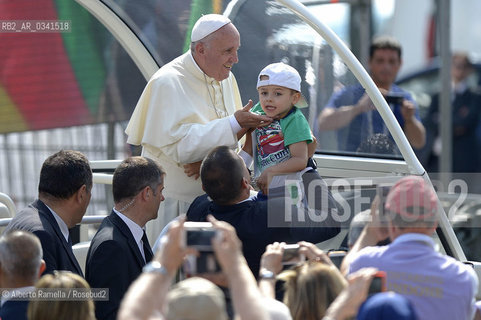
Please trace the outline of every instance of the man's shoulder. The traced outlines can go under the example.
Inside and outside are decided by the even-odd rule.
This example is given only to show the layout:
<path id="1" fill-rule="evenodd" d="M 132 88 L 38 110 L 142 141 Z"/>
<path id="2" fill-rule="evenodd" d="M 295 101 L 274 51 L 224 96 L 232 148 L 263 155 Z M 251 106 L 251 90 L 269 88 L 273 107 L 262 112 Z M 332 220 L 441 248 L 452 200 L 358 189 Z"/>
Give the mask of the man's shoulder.
<path id="1" fill-rule="evenodd" d="M 102 239 L 106 238 L 113 238 L 113 234 L 116 230 L 116 226 L 110 221 L 109 216 L 106 216 L 102 221 L 102 222 L 93 238 L 92 237 L 92 242 L 104 240 Z"/>
<path id="2" fill-rule="evenodd" d="M 99 228 L 93 238 L 92 237 L 91 246 L 94 245 L 94 246 L 99 245 L 104 242 L 112 241 L 113 242 L 121 242 L 125 238 L 122 233 L 118 224 L 124 222 L 120 218 L 116 219 L 115 213 L 111 213 L 110 215 L 104 218 Z M 127 225 L 124 226 L 128 229 Z M 115 222 L 112 220 L 117 220 Z"/>
<path id="3" fill-rule="evenodd" d="M 439 265 L 442 272 L 446 274 L 446 276 L 452 275 L 456 281 L 466 281 L 470 282 L 474 280 L 478 281 L 476 273 L 472 267 L 455 259 L 452 257 L 444 255 L 437 253 L 440 255 L 440 259 L 443 260 Z"/>
<path id="4" fill-rule="evenodd" d="M 382 256 L 386 251 L 389 247 L 390 246 L 369 246 L 360 250 L 357 255 L 359 256 L 357 257 L 363 257 L 367 258 L 371 257 L 375 257 L 377 258 Z"/>
<path id="5" fill-rule="evenodd" d="M 193 221 L 204 221 L 206 216 L 207 216 L 207 211 L 208 207 L 212 204 L 212 200 L 206 194 L 199 196 L 196 198 L 194 200 L 189 207 L 189 208 L 186 215 L 188 220 Z"/>
<path id="6" fill-rule="evenodd" d="M 379 267 L 379 265 L 383 263 L 384 258 L 383 257 L 385 253 L 389 246 L 369 246 L 362 249 L 353 256 L 351 264 L 351 272 L 355 271 L 364 267 Z"/>
<path id="7" fill-rule="evenodd" d="M 365 90 L 360 84 L 355 84 L 351 85 L 345 86 L 341 88 L 334 92 L 334 95 L 338 95 L 340 96 L 353 93 L 362 94 L 366 91 Z"/>
<path id="8" fill-rule="evenodd" d="M 170 81 L 173 79 L 177 79 L 179 75 L 186 71 L 185 65 L 186 67 L 186 59 L 191 59 L 186 52 L 185 54 L 181 55 L 164 65 L 154 73 L 150 80 L 152 82 L 158 83 L 162 83 Z"/>
<path id="9" fill-rule="evenodd" d="M 220 210 L 224 210 L 229 211 L 229 209 L 237 210 L 244 209 L 248 211 L 259 208 L 263 208 L 267 209 L 267 201 L 257 201 L 255 197 L 250 198 L 240 203 L 231 205 L 224 206 L 216 205 L 208 195 L 204 194 L 195 198 L 189 208 L 188 213 L 191 213 L 206 209 L 207 207 L 211 207 L 211 209 L 216 211 Z"/>
<path id="10" fill-rule="evenodd" d="M 235 220 L 251 217 L 264 217 L 267 213 L 268 206 L 266 201 L 257 201 L 254 197 L 237 204 L 222 206 L 215 204 L 207 195 L 203 195 L 196 198 L 191 204 L 187 213 L 188 220 L 195 221 L 204 221 L 208 214 L 213 214 L 217 218 L 223 220 L 235 217 Z"/>
<path id="11" fill-rule="evenodd" d="M 336 108 L 347 104 L 351 104 L 355 102 L 365 93 L 365 89 L 359 84 L 354 84 L 356 85 L 351 85 L 340 88 L 335 91 L 332 95 L 326 107 L 332 108 Z"/>
<path id="12" fill-rule="evenodd" d="M 93 256 L 103 255 L 107 253 L 110 255 L 117 255 L 117 253 L 122 252 L 128 255 L 128 241 L 127 239 L 116 225 L 110 220 L 108 215 L 103 221 L 101 225 L 94 236 L 91 241 L 87 259 L 88 263 L 92 263 L 94 259 L 89 259 Z"/>
<path id="13" fill-rule="evenodd" d="M 0 317 L 7 320 L 10 319 L 27 319 L 27 310 L 29 302 L 28 300 L 22 300 L 18 301 L 11 300 L 7 301 L 6 301 L 0 309 Z"/>
<path id="14" fill-rule="evenodd" d="M 195 204 L 202 204 L 211 203 L 212 201 L 207 194 L 202 194 L 204 195 L 197 196 L 192 203 L 192 205 Z"/>
<path id="15" fill-rule="evenodd" d="M 49 214 L 41 209 L 33 205 L 36 203 L 33 203 L 18 212 L 12 219 L 6 229 L 6 231 L 15 230 L 22 230 L 32 232 L 43 231 L 52 231 L 53 226 L 51 225 L 51 221 L 44 215 Z"/>
<path id="16" fill-rule="evenodd" d="M 89 255 L 91 255 L 98 251 L 106 252 L 111 253 L 115 251 L 119 251 L 118 248 L 124 248 L 120 251 L 127 253 L 129 252 L 125 250 L 128 246 L 126 241 L 121 238 L 115 238 L 108 235 L 102 234 L 97 233 L 92 240 L 90 246 Z"/>

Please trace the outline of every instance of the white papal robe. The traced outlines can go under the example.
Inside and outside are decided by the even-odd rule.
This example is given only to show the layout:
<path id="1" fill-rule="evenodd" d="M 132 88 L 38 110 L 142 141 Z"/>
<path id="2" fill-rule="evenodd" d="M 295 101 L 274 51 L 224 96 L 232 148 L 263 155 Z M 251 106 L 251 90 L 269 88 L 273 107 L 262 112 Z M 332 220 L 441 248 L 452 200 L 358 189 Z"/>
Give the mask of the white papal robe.
<path id="1" fill-rule="evenodd" d="M 228 78 L 220 82 L 205 75 L 195 62 L 189 51 L 159 69 L 148 82 L 138 102 L 125 131 L 128 136 L 127 143 L 135 145 L 143 145 L 142 155 L 157 160 L 166 172 L 163 193 L 166 199 L 159 210 L 159 217 L 148 226 L 149 239 L 154 240 L 164 225 L 179 214 L 186 213 L 189 204 L 199 195 L 203 194 L 200 181 L 186 176 L 182 165 L 202 160 L 210 150 L 217 146 L 226 145 L 235 148 L 239 146 L 235 131 L 231 127 L 229 116 L 242 107 L 241 98 L 235 77 L 231 72 Z"/>

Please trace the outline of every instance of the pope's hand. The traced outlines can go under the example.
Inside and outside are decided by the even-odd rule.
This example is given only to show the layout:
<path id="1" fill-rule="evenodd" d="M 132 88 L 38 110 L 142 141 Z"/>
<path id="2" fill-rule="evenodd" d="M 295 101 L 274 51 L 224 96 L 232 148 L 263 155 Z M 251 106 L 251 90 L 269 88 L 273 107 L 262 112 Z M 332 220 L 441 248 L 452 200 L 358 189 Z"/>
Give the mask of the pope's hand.
<path id="1" fill-rule="evenodd" d="M 255 114 L 250 112 L 251 107 L 252 109 L 253 103 L 250 99 L 248 103 L 242 109 L 235 112 L 234 115 L 239 124 L 243 128 L 249 128 L 262 127 L 267 125 L 271 123 L 273 119 L 267 116 Z"/>

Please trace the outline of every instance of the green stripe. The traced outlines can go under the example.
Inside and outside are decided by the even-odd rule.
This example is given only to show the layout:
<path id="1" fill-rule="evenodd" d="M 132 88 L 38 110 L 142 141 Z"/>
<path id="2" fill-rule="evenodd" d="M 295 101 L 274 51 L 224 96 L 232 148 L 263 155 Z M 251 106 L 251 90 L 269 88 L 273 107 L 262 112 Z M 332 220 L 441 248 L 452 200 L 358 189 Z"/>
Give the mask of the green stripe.
<path id="1" fill-rule="evenodd" d="M 190 48 L 190 44 L 191 32 L 194 25 L 197 20 L 204 14 L 208 14 L 213 12 L 212 0 L 193 0 L 191 4 L 191 10 L 189 22 L 189 26 L 187 30 L 185 39 L 184 48 L 183 52 L 185 52 Z"/>
<path id="2" fill-rule="evenodd" d="M 104 62 L 102 58 L 102 49 L 106 36 L 106 30 L 90 13 L 74 1 L 55 0 L 59 20 L 70 20 L 71 24 L 71 32 L 66 32 L 62 33 L 64 44 L 69 57 L 70 62 L 83 96 L 92 115 L 96 115 L 99 108 L 99 100 L 105 85 L 106 72 Z"/>

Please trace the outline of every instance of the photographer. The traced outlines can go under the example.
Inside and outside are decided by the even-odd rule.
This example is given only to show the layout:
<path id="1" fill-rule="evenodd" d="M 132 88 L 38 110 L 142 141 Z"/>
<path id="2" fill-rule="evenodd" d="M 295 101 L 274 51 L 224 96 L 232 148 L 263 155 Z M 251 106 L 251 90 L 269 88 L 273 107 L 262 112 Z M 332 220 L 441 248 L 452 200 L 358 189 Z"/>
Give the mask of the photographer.
<path id="1" fill-rule="evenodd" d="M 417 319 L 411 303 L 401 295 L 391 292 L 378 292 L 377 286 L 372 283 L 378 271 L 374 268 L 364 268 L 348 276 L 347 285 L 335 268 L 328 255 L 311 243 L 299 242 L 299 253 L 307 257 L 307 261 L 291 270 L 281 273 L 280 277 L 275 277 L 282 269 L 282 262 L 285 243 L 274 243 L 268 246 L 262 258 L 261 267 L 261 274 L 267 274 L 271 273 L 275 276 L 266 278 L 262 276 L 258 286 L 262 293 L 270 298 L 275 296 L 275 282 L 277 278 L 282 279 L 291 278 L 286 284 L 286 296 L 284 300 L 291 310 L 293 319 L 346 320 L 356 316 L 358 320 L 371 319 L 398 319 L 413 320 Z M 336 282 L 341 283 L 344 289 L 335 289 Z"/>
<path id="2" fill-rule="evenodd" d="M 397 40 L 387 37 L 381 37 L 374 40 L 370 48 L 369 68 L 372 79 L 386 99 L 412 147 L 418 149 L 423 147 L 425 143 L 425 129 L 420 120 L 417 106 L 410 94 L 394 84 L 398 72 L 402 64 L 401 53 L 401 46 Z M 320 131 L 338 130 L 345 127 L 346 140 L 339 143 L 338 147 L 339 151 L 356 151 L 362 142 L 374 134 L 388 132 L 380 115 L 362 86 L 358 84 L 353 86 L 348 86 L 335 92 L 318 117 Z M 401 95 L 401 100 L 390 102 L 389 95 L 396 96 Z"/>
<path id="3" fill-rule="evenodd" d="M 365 228 L 353 247 L 343 261 L 343 271 L 351 273 L 366 267 L 374 267 L 387 273 L 387 289 L 403 295 L 412 303 L 419 319 L 472 319 L 475 311 L 475 299 L 478 288 L 478 279 L 472 267 L 464 264 L 450 257 L 437 252 L 435 243 L 431 237 L 437 227 L 438 215 L 438 202 L 434 189 L 419 176 L 406 176 L 398 181 L 389 191 L 384 207 L 387 226 L 378 228 L 372 223 Z M 392 242 L 385 246 L 373 246 L 380 238 L 378 232 L 380 228 L 387 231 Z"/>
<path id="4" fill-rule="evenodd" d="M 285 281 L 285 286 L 284 303 L 289 307 L 293 320 L 320 319 L 325 315 L 327 309 L 337 296 L 346 286 L 346 282 L 342 275 L 326 254 L 312 243 L 304 242 L 299 242 L 298 254 L 307 257 L 307 261 L 299 263 L 290 269 L 284 271 L 276 276 L 282 269 L 283 258 L 285 247 L 285 243 L 280 243 L 276 242 L 267 246 L 266 250 L 262 257 L 261 263 L 259 287 L 262 293 L 266 296 L 272 298 L 275 296 L 275 283 L 277 279 Z"/>
<path id="5" fill-rule="evenodd" d="M 195 251 L 182 245 L 182 238 L 184 234 L 183 219 L 172 223 L 160 249 L 155 255 L 152 263 L 147 265 L 138 279 L 131 285 L 122 302 L 118 319 L 162 319 L 165 313 L 163 309 L 170 286 L 177 270 L 182 263 L 185 256 L 190 253 L 195 255 Z M 221 235 L 213 238 L 212 245 L 218 261 L 227 279 L 230 290 L 235 312 L 239 319 L 268 319 L 268 314 L 263 305 L 263 299 L 256 285 L 255 279 L 249 269 L 241 251 L 241 244 L 233 227 L 210 216 L 209 220 Z M 201 313 L 199 309 L 199 318 Z"/>

